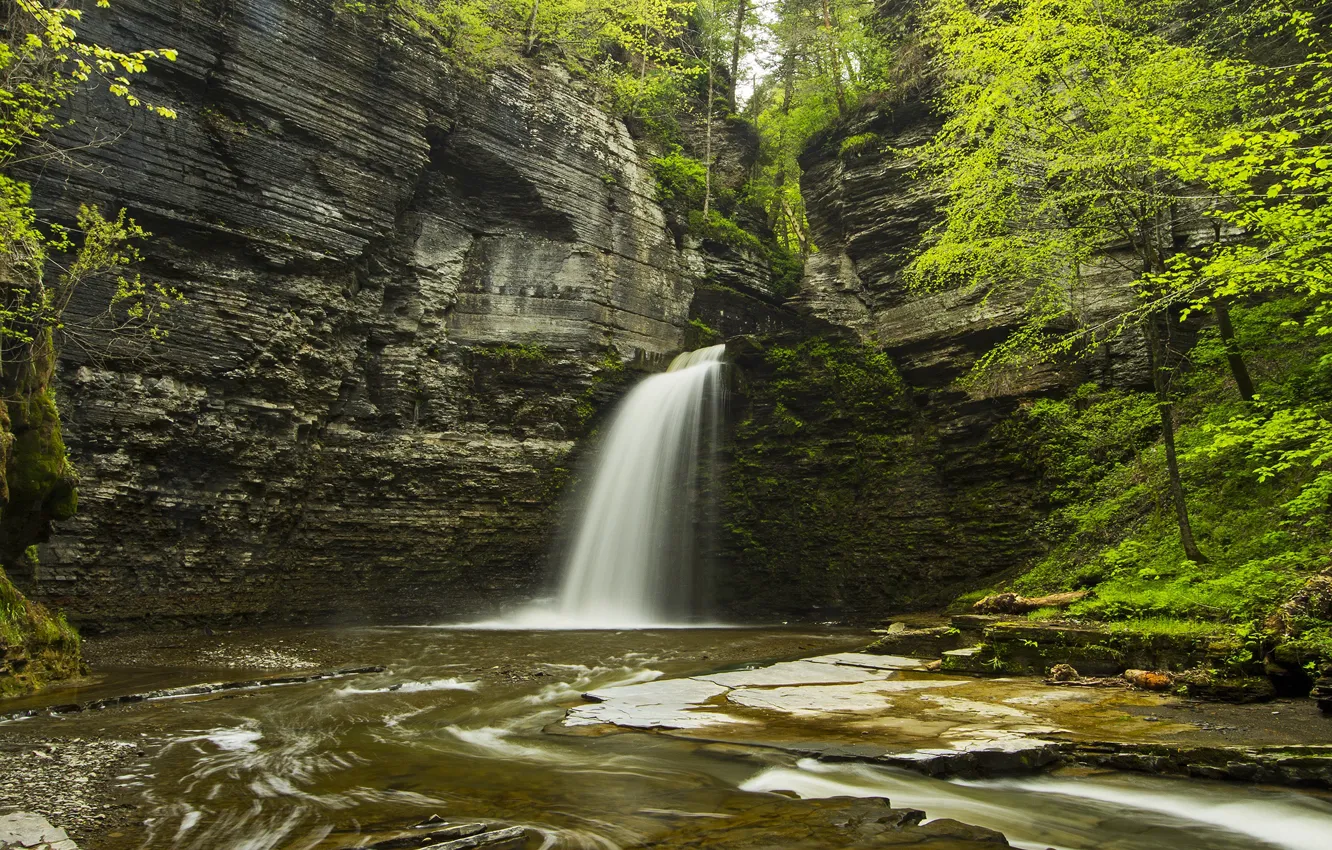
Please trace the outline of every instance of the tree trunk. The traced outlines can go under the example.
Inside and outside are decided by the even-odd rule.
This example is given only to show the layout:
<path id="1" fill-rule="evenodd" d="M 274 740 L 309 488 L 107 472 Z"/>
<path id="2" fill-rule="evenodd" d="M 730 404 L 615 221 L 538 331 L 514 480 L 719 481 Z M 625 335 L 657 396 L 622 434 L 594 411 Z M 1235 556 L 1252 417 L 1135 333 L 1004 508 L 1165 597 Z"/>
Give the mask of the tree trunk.
<path id="1" fill-rule="evenodd" d="M 737 9 L 734 24 L 730 69 L 730 77 L 729 96 L 733 111 L 738 109 L 737 92 L 740 56 L 744 24 L 747 8 L 747 0 L 737 0 Z"/>
<path id="2" fill-rule="evenodd" d="M 712 135 L 714 87 L 714 72 L 715 64 L 708 50 L 708 73 L 707 96 L 708 103 L 706 113 L 705 158 L 705 195 L 703 207 L 705 225 L 710 211 L 712 160 Z"/>
<path id="3" fill-rule="evenodd" d="M 780 108 L 782 116 L 789 116 L 793 98 L 795 55 L 794 48 L 788 45 L 779 69 L 783 86 L 783 92 Z M 787 178 L 785 159 L 780 159 L 778 165 L 778 171 L 774 180 L 775 197 L 781 202 L 773 205 L 769 215 L 769 227 L 776 230 L 786 205 L 782 198 Z M 782 127 L 785 133 L 786 128 L 783 122 Z"/>
<path id="4" fill-rule="evenodd" d="M 1168 477 L 1168 486 L 1173 503 L 1180 532 L 1182 545 L 1187 557 L 1194 562 L 1203 563 L 1207 560 L 1198 547 L 1194 538 L 1178 466 L 1173 419 L 1173 408 L 1165 377 L 1166 359 L 1156 324 L 1156 318 L 1149 315 L 1144 322 L 1148 343 L 1148 358 L 1160 412 L 1162 436 L 1165 449 Z"/>
<path id="5" fill-rule="evenodd" d="M 1245 402 L 1253 401 L 1255 394 L 1254 386 L 1235 337 L 1228 307 L 1223 300 L 1217 299 L 1214 304 L 1219 331 L 1226 353 L 1226 357 L 1234 378 L 1239 393 Z"/>
<path id="6" fill-rule="evenodd" d="M 842 67 L 839 57 L 839 51 L 836 44 L 829 5 L 829 0 L 822 0 L 822 7 L 826 39 L 831 61 L 830 76 L 833 82 L 839 115 L 844 115 L 848 109 L 841 75 Z"/>
<path id="7" fill-rule="evenodd" d="M 532 0 L 532 8 L 527 23 L 527 28 L 526 47 L 524 51 L 524 56 L 530 56 L 534 51 L 536 40 L 536 25 L 538 17 L 540 0 Z"/>

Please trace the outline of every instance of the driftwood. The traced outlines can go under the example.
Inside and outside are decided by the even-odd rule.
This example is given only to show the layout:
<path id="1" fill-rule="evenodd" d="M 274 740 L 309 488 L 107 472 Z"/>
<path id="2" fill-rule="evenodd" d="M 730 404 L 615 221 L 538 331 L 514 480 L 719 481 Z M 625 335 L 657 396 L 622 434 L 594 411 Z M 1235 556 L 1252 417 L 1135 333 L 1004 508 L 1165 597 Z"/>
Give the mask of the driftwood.
<path id="1" fill-rule="evenodd" d="M 987 596 L 975 603 L 973 611 L 983 614 L 1023 614 L 1043 608 L 1064 608 L 1088 596 L 1088 591 L 1076 591 L 1037 597 L 1023 597 L 1013 593 L 1004 593 Z"/>

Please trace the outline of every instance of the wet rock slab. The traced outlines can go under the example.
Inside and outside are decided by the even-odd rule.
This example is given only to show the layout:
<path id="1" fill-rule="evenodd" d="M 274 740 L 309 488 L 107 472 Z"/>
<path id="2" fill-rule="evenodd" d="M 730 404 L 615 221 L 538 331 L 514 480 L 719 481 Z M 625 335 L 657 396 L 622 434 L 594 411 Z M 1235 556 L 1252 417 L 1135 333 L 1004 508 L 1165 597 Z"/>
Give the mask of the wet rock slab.
<path id="1" fill-rule="evenodd" d="M 42 816 L 31 812 L 18 812 L 0 817 L 0 850 L 16 850 L 20 848 L 27 850 L 78 850 L 77 844 L 68 836 L 64 830 L 54 826 Z"/>
<path id="2" fill-rule="evenodd" d="M 821 684 L 847 684 L 888 678 L 886 671 L 811 659 L 791 662 L 784 662 L 760 668 L 695 677 L 696 680 L 710 682 L 730 688 L 743 687 L 791 686 Z"/>
<path id="3" fill-rule="evenodd" d="M 596 702 L 592 705 L 578 707 L 570 711 L 564 725 L 573 726 L 605 724 L 644 729 L 660 728 L 687 729 L 735 721 L 725 715 L 700 709 L 710 700 L 726 693 L 728 688 L 704 680 L 688 679 L 675 679 L 604 689 L 587 693 L 585 697 Z"/>
<path id="4" fill-rule="evenodd" d="M 585 695 L 596 703 L 570 708 L 563 726 L 650 730 L 700 741 L 777 749 L 829 761 L 859 760 L 907 768 L 932 775 L 974 776 L 1028 771 L 1057 764 L 1076 763 L 1154 772 L 1189 773 L 1186 757 L 1172 756 L 1217 737 L 1175 697 L 1151 693 L 1054 687 L 1033 679 L 981 679 L 921 671 L 917 659 L 842 653 L 748 669 L 604 689 Z M 1332 779 L 1322 747 L 1286 755 L 1222 746 L 1232 757 L 1213 754 L 1208 763 L 1216 768 L 1194 776 L 1239 779 L 1258 777 L 1283 784 L 1332 787 Z M 1319 730 L 1308 730 L 1317 743 Z"/>
<path id="5" fill-rule="evenodd" d="M 435 850 L 521 850 L 527 843 L 528 831 L 523 827 L 514 826 L 506 827 L 492 823 L 476 822 L 449 823 L 435 815 L 431 818 L 408 828 L 396 830 L 387 835 L 357 836 L 349 847 L 363 848 L 363 850 L 415 850 L 420 847 Z"/>

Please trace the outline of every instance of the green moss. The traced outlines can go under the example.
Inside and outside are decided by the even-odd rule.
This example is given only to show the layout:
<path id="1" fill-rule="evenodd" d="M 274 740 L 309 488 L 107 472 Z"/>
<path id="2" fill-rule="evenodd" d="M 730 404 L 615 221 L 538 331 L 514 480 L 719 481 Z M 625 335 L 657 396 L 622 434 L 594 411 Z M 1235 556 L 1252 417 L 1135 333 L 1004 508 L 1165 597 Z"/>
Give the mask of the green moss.
<path id="1" fill-rule="evenodd" d="M 736 424 L 722 504 L 725 552 L 732 566 L 723 577 L 722 596 L 732 608 L 768 614 L 795 606 L 814 608 L 883 608 L 907 604 L 913 593 L 929 590 L 902 578 L 918 570 L 916 544 L 934 532 L 901 519 L 931 473 L 927 461 L 934 438 L 921 431 L 907 390 L 888 356 L 855 342 L 825 337 L 789 342 L 782 340 L 749 341 L 762 363 L 747 366 L 744 409 Z M 741 352 L 742 362 L 756 355 Z"/>
<path id="2" fill-rule="evenodd" d="M 9 580 L 4 570 L 0 568 L 0 697 L 11 696 L 38 689 L 52 680 L 78 675 L 81 668 L 81 644 L 78 634 L 66 621 L 63 615 L 52 616 L 44 607 L 25 598 Z"/>
<path id="3" fill-rule="evenodd" d="M 687 347 L 692 348 L 706 347 L 720 343 L 723 339 L 722 334 L 697 317 L 689 321 L 691 331 L 687 335 Z"/>
<path id="4" fill-rule="evenodd" d="M 579 397 L 575 405 L 575 412 L 580 426 L 586 426 L 593 418 L 600 408 L 600 401 L 610 389 L 623 383 L 627 377 L 626 367 L 617 350 L 609 348 L 598 363 L 587 388 Z"/>
<path id="5" fill-rule="evenodd" d="M 62 439 L 59 416 L 52 393 L 47 390 L 35 394 L 24 401 L 8 403 L 12 431 L 14 435 L 6 475 L 9 497 L 5 510 L 6 514 L 20 514 L 40 511 L 59 521 L 73 516 L 77 508 L 76 478 Z"/>
<path id="6" fill-rule="evenodd" d="M 509 361 L 512 365 L 521 362 L 530 362 L 539 363 L 548 362 L 551 358 L 549 351 L 543 346 L 535 344 L 506 344 L 488 346 L 484 345 L 476 346 L 471 349 L 474 356 L 483 358 Z"/>

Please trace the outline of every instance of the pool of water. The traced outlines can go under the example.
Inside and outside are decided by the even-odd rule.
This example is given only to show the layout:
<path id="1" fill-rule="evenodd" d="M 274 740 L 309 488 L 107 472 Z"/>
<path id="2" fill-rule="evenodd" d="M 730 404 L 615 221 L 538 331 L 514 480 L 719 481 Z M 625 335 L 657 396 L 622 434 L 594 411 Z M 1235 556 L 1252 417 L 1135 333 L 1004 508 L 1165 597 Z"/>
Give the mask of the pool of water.
<path id="1" fill-rule="evenodd" d="M 345 847 L 360 832 L 437 815 L 449 819 L 490 819 L 529 826 L 551 847 L 626 848 L 666 832 L 681 813 L 710 814 L 722 797 L 743 791 L 804 796 L 885 796 L 897 805 L 1000 830 L 1017 846 L 1098 850 L 1332 848 L 1332 803 L 1297 792 L 1128 775 L 1079 773 L 980 781 L 946 781 L 860 764 L 823 764 L 772 751 L 713 745 L 648 733 L 573 736 L 546 732 L 586 690 L 853 648 L 866 642 L 858 633 L 790 630 L 671 630 L 624 632 L 521 632 L 418 628 L 365 628 L 320 633 L 321 652 L 351 664 L 383 664 L 385 672 L 200 697 L 159 700 L 105 711 L 23 721 L 23 731 L 135 741 L 145 755 L 118 776 L 120 791 L 136 799 L 148 822 L 141 832 L 97 845 L 104 848 L 171 847 L 217 850 L 285 850 Z M 103 666 L 99 683 L 78 693 L 80 699 L 137 688 L 241 677 L 244 671 L 225 659 L 244 658 L 244 647 L 225 647 L 194 667 Z"/>

